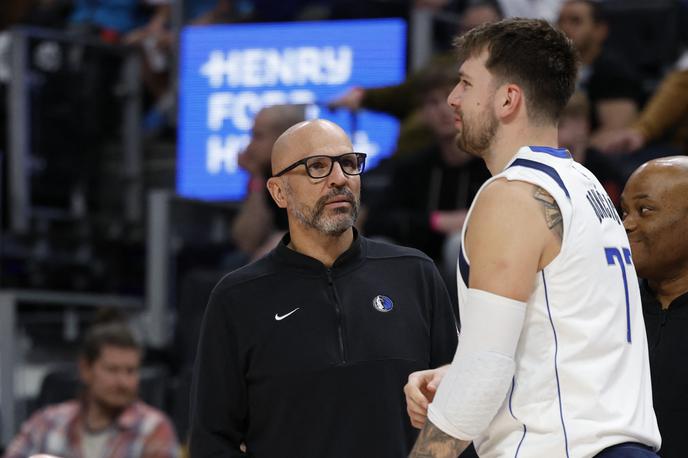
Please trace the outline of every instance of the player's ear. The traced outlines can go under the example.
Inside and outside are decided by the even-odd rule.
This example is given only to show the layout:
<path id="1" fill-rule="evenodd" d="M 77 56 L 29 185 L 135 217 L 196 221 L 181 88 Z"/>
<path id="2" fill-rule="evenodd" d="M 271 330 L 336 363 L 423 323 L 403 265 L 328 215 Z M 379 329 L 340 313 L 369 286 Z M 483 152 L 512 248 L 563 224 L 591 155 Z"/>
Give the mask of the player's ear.
<path id="1" fill-rule="evenodd" d="M 517 113 L 519 109 L 524 102 L 523 93 L 521 89 L 518 85 L 509 83 L 502 86 L 497 90 L 496 103 L 497 116 L 503 118 L 510 117 Z"/>
<path id="2" fill-rule="evenodd" d="M 281 208 L 287 208 L 287 202 L 285 188 L 284 190 L 285 184 L 281 177 L 270 177 L 267 182 L 266 185 L 271 196 L 277 205 Z"/>

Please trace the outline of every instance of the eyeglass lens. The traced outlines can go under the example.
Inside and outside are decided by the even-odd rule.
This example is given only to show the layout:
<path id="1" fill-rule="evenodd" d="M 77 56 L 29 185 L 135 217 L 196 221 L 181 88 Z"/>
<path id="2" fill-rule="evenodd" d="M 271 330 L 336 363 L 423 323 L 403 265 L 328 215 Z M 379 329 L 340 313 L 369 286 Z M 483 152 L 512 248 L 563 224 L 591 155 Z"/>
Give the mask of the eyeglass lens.
<path id="1" fill-rule="evenodd" d="M 344 173 L 350 175 L 356 175 L 361 173 L 363 168 L 364 160 L 354 153 L 350 153 L 334 158 L 327 156 L 316 156 L 309 158 L 306 162 L 306 167 L 309 175 L 314 178 L 320 178 L 330 175 L 334 161 L 338 161 Z"/>

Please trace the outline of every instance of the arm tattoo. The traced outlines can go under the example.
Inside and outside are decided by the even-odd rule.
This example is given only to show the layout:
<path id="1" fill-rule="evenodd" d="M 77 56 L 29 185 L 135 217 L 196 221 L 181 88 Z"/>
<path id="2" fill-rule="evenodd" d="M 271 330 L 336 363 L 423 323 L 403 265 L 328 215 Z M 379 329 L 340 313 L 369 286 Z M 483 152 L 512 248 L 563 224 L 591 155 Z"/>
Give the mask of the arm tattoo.
<path id="1" fill-rule="evenodd" d="M 563 238 L 563 221 L 560 209 L 554 198 L 546 191 L 543 188 L 536 186 L 533 195 L 534 199 L 538 201 L 541 204 L 547 226 L 558 238 L 561 242 Z"/>
<path id="2" fill-rule="evenodd" d="M 455 458 L 469 445 L 469 441 L 463 441 L 446 434 L 428 420 L 422 430 L 410 455 L 409 458 Z"/>

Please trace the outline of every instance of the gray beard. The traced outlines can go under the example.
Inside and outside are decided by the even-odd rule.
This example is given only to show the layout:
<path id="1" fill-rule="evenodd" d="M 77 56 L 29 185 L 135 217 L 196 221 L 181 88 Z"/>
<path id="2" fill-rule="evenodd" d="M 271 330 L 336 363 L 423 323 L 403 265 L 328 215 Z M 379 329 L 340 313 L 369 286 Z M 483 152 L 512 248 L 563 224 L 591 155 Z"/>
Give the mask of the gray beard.
<path id="1" fill-rule="evenodd" d="M 354 196 L 349 190 L 343 189 L 335 192 L 331 192 L 319 199 L 312 210 L 305 207 L 293 207 L 292 212 L 295 216 L 303 225 L 314 229 L 329 236 L 339 236 L 352 227 L 356 221 L 359 212 L 360 204 L 359 199 Z M 351 209 L 343 208 L 336 209 L 335 214 L 329 218 L 324 215 L 326 202 L 334 197 L 340 195 L 344 195 L 351 198 L 353 201 Z"/>

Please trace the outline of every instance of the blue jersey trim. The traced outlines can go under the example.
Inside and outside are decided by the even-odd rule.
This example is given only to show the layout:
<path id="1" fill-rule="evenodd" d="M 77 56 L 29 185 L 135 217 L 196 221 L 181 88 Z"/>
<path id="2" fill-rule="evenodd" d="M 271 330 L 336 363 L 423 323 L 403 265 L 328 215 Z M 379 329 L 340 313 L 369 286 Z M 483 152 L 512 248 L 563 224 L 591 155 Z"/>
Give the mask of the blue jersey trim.
<path id="1" fill-rule="evenodd" d="M 571 158 L 571 154 L 565 149 L 561 148 L 557 148 L 542 146 L 528 146 L 532 150 L 530 151 L 548 154 L 560 158 L 564 158 L 566 159 Z"/>
<path id="2" fill-rule="evenodd" d="M 551 313 L 548 297 L 547 287 L 545 277 L 544 269 L 541 271 L 544 288 L 547 310 L 553 333 L 555 345 L 554 365 L 559 405 L 560 415 L 563 431 L 565 442 L 565 449 L 567 458 L 569 458 L 569 454 L 567 434 L 564 419 L 559 377 L 557 364 L 558 344 L 556 332 Z"/>
<path id="3" fill-rule="evenodd" d="M 527 430 L 527 428 L 525 424 L 523 424 L 523 434 L 521 440 L 520 440 L 515 453 L 514 458 L 517 458 L 522 445 L 526 436 Z"/>
<path id="4" fill-rule="evenodd" d="M 514 160 L 512 164 L 508 167 L 520 166 L 533 169 L 538 170 L 543 172 L 552 178 L 560 187 L 565 193 L 570 200 L 570 195 L 563 181 L 557 171 L 553 167 L 539 162 L 521 158 L 517 158 L 519 159 Z"/>
<path id="5" fill-rule="evenodd" d="M 517 417 L 513 414 L 512 405 L 512 399 L 513 393 L 515 389 L 515 377 L 512 377 L 512 385 L 509 397 L 509 411 L 511 415 L 514 420 L 519 421 Z M 514 458 L 517 458 L 527 432 L 526 424 L 523 424 L 523 434 L 519 442 L 515 453 Z"/>
<path id="6" fill-rule="evenodd" d="M 465 285 L 468 287 L 469 283 L 470 267 L 467 260 L 466 261 L 463 251 L 462 242 L 459 247 L 459 252 L 458 261 L 459 271 L 463 280 Z"/>

